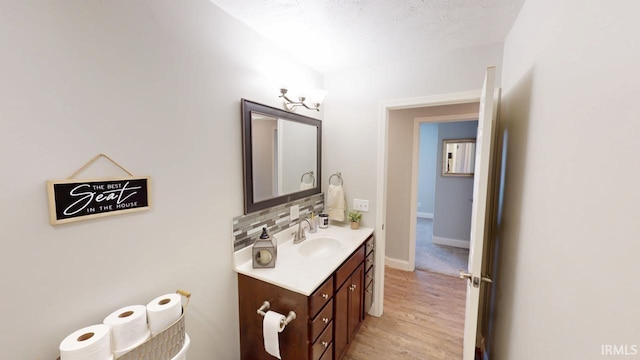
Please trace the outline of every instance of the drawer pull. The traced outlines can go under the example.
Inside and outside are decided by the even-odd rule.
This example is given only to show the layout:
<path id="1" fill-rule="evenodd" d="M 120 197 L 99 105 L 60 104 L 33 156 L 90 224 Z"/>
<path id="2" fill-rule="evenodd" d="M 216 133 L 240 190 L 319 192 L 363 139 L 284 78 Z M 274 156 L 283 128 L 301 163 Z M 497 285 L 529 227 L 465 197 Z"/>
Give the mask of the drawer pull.
<path id="1" fill-rule="evenodd" d="M 322 322 L 325 322 L 323 323 L 328 324 L 329 320 L 328 318 L 322 318 Z"/>
<path id="2" fill-rule="evenodd" d="M 329 295 L 327 294 L 323 294 L 325 293 L 321 294 L 321 297 L 324 299 L 328 299 L 329 297 Z"/>
<path id="3" fill-rule="evenodd" d="M 329 342 L 323 341 L 321 343 L 326 349 L 329 345 Z"/>

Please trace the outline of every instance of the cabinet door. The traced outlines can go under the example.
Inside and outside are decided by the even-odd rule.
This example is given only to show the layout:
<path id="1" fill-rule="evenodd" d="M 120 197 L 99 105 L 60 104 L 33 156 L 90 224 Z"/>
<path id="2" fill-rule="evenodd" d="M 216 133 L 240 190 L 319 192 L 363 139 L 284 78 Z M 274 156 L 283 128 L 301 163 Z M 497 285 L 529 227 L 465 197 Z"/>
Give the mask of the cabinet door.
<path id="1" fill-rule="evenodd" d="M 340 289 L 336 293 L 334 299 L 335 306 L 334 317 L 334 341 L 335 359 L 340 359 L 346 348 L 348 343 L 348 338 L 349 300 L 349 288 L 351 284 L 351 281 L 346 281 Z"/>
<path id="2" fill-rule="evenodd" d="M 348 343 L 352 342 L 355 336 L 355 332 L 361 321 L 361 317 L 363 306 L 363 290 L 364 268 L 362 264 L 354 272 L 351 277 L 349 289 L 349 300 L 348 329 Z"/>

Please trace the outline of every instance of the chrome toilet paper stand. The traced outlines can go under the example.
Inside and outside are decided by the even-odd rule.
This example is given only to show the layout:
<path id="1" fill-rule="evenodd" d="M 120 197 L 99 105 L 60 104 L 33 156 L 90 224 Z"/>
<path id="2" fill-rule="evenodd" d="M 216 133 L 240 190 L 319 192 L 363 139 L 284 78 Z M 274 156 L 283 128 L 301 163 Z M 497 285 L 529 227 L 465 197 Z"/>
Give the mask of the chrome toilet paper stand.
<path id="1" fill-rule="evenodd" d="M 293 311 L 289 311 L 287 317 L 280 322 L 280 328 L 283 329 L 292 321 L 297 318 L 296 317 L 296 313 Z M 266 314 L 266 310 L 267 312 L 270 308 L 270 304 L 268 301 L 264 301 L 261 307 L 257 309 L 257 314 L 258 314 L 264 317 Z"/>

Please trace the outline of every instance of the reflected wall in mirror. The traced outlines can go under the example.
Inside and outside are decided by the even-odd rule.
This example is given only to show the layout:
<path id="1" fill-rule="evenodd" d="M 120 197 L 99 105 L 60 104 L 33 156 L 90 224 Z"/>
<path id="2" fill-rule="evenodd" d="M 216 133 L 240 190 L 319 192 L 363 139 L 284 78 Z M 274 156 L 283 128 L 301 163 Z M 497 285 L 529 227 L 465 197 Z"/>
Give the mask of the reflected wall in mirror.
<path id="1" fill-rule="evenodd" d="M 442 176 L 473 176 L 474 172 L 476 150 L 476 139 L 452 139 L 443 141 L 443 157 Z"/>
<path id="2" fill-rule="evenodd" d="M 319 193 L 321 188 L 320 184 L 321 154 L 321 121 L 308 117 L 242 99 L 242 124 L 245 214 L 253 212 Z"/>

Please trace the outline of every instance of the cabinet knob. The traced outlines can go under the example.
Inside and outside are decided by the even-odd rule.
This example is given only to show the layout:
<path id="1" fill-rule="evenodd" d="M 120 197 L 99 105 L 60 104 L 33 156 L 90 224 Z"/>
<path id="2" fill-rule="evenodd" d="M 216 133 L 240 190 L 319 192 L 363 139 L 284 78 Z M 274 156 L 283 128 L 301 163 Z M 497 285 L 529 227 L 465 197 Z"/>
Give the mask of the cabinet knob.
<path id="1" fill-rule="evenodd" d="M 357 285 L 353 284 L 349 287 L 349 290 L 354 291 L 357 287 Z"/>
<path id="2" fill-rule="evenodd" d="M 366 279 L 373 279 L 373 277 L 374 276 L 370 275 L 365 276 L 368 278 Z"/>
<path id="3" fill-rule="evenodd" d="M 327 294 L 323 294 L 325 293 L 321 294 L 321 297 L 324 299 L 328 299 L 329 297 L 329 295 Z"/>
<path id="4" fill-rule="evenodd" d="M 367 262 L 372 263 L 375 261 L 372 259 L 367 259 Z"/>
<path id="5" fill-rule="evenodd" d="M 328 318 L 322 318 L 322 321 L 326 324 L 328 324 L 329 320 Z"/>
<path id="6" fill-rule="evenodd" d="M 323 341 L 321 343 L 326 349 L 329 345 L 329 342 Z"/>

